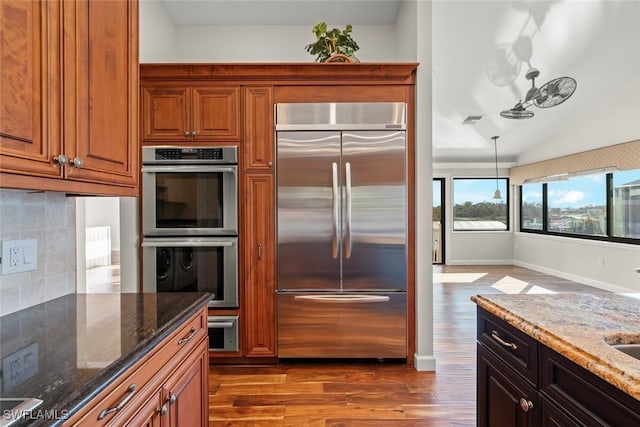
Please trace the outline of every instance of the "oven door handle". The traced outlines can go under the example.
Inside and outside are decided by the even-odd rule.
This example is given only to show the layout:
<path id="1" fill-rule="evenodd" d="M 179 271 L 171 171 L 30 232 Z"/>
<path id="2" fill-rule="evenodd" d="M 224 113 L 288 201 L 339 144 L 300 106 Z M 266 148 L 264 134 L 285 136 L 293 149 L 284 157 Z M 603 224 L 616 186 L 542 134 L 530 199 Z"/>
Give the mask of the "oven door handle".
<path id="1" fill-rule="evenodd" d="M 208 328 L 231 328 L 234 326 L 234 322 L 228 321 L 209 321 L 208 324 Z"/>
<path id="2" fill-rule="evenodd" d="M 231 241 L 191 241 L 185 240 L 175 241 L 147 241 L 142 242 L 142 247 L 232 247 L 235 243 Z"/>
<path id="3" fill-rule="evenodd" d="M 235 166 L 197 165 L 178 165 L 156 166 L 148 166 L 146 165 L 142 167 L 142 173 L 174 173 L 197 172 L 215 173 L 219 172 L 224 173 L 237 173 L 237 167 Z"/>

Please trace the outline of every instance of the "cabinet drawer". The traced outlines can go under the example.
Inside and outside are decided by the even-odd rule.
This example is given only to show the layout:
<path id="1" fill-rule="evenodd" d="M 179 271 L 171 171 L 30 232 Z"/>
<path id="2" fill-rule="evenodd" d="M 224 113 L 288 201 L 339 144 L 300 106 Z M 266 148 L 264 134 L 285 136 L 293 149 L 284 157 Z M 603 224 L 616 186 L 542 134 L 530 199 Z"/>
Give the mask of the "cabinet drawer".
<path id="1" fill-rule="evenodd" d="M 545 346 L 541 345 L 540 355 L 541 359 L 540 382 L 540 392 L 556 402 L 579 421 L 587 426 L 598 425 L 616 426 L 623 427 L 640 425 L 640 402 L 603 380 Z"/>
<path id="2" fill-rule="evenodd" d="M 502 359 L 533 384 L 537 384 L 538 350 L 538 343 L 532 338 L 508 324 L 504 321 L 482 309 L 478 307 L 477 318 L 477 322 L 478 340 Z"/>
<path id="3" fill-rule="evenodd" d="M 166 377 L 156 374 L 162 369 L 173 370 L 206 335 L 206 309 L 203 309 L 182 325 L 179 329 L 175 331 L 158 346 L 156 351 L 147 355 L 122 375 L 89 403 L 83 410 L 71 419 L 64 425 L 81 426 L 94 426 L 119 425 L 121 420 L 146 401 L 160 386 Z M 110 412 L 101 417 L 102 411 L 121 406 L 121 410 Z"/>
<path id="4" fill-rule="evenodd" d="M 556 405 L 544 397 L 540 397 L 539 401 L 540 403 L 540 421 L 541 427 L 585 427 L 585 425 L 576 421 L 562 410 L 556 407 Z"/>

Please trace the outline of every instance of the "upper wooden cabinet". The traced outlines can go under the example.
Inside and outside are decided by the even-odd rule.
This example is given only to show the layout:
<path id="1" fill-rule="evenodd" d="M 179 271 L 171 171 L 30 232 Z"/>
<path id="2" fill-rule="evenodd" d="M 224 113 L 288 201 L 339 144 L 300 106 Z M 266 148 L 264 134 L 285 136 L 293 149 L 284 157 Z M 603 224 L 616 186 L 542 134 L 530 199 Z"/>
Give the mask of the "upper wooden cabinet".
<path id="1" fill-rule="evenodd" d="M 113 195 L 136 195 L 138 180 L 138 31 L 138 1 L 115 2 L 82 0 L 55 2 L 2 1 L 2 45 L 11 47 L 2 51 L 1 79 L 3 96 L 1 103 L 2 125 L 0 145 L 1 187 Z"/>
<path id="2" fill-rule="evenodd" d="M 0 61 L 0 165 L 2 171 L 53 177 L 62 177 L 61 167 L 52 161 L 52 157 L 61 153 L 60 121 L 61 117 L 60 101 L 61 97 L 60 86 L 61 73 L 59 56 L 61 29 L 59 2 L 4 0 L 0 4 L 0 42 L 2 47 Z"/>
<path id="3" fill-rule="evenodd" d="M 273 99 L 273 90 L 271 86 L 264 86 L 254 87 L 250 86 L 244 88 L 244 97 L 245 109 L 244 126 L 245 128 L 243 150 L 244 148 L 244 168 L 247 170 L 258 171 L 272 171 L 274 163 L 274 122 Z"/>
<path id="4" fill-rule="evenodd" d="M 236 86 L 206 86 L 200 87 L 182 86 L 142 86 L 142 141 L 154 143 L 168 141 L 220 141 L 239 142 L 241 137 L 240 114 L 240 88 Z"/>
<path id="5" fill-rule="evenodd" d="M 137 184 L 137 126 L 138 60 L 137 43 L 138 9 L 136 2 L 76 0 L 72 2 L 63 2 L 65 31 L 64 62 L 67 66 L 64 73 L 64 138 L 66 155 L 70 158 L 71 166 L 66 169 L 66 175 L 75 179 L 106 182 L 114 184 L 133 185 Z M 74 162 L 79 158 L 82 166 Z"/>

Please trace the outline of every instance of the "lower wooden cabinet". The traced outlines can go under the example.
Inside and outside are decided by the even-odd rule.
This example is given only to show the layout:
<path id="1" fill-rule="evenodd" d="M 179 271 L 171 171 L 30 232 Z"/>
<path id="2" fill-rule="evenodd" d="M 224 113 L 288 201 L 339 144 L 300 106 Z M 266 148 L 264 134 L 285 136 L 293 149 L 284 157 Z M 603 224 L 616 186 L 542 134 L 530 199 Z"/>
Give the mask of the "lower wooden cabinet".
<path id="1" fill-rule="evenodd" d="M 208 369 L 209 359 L 207 325 L 207 308 L 205 307 L 181 327 L 143 357 L 84 407 L 63 424 L 64 426 L 93 427 L 103 426 L 196 427 L 206 427 L 208 423 Z"/>
<path id="2" fill-rule="evenodd" d="M 624 427 L 640 425 L 640 402 L 602 379 L 527 335 L 520 332 L 503 320 L 479 308 L 478 313 L 478 335 L 477 410 L 479 427 L 517 427 L 521 426 L 562 427 L 586 427 L 599 426 Z"/>
<path id="3" fill-rule="evenodd" d="M 478 350 L 478 427 L 533 427 L 537 425 L 537 391 L 496 358 L 490 351 L 479 345 Z"/>
<path id="4" fill-rule="evenodd" d="M 208 356 L 208 349 L 207 340 L 203 340 L 194 351 L 171 376 L 165 384 L 164 403 L 168 404 L 167 421 L 163 420 L 162 426 L 180 427 L 185 426 L 208 426 Z"/>

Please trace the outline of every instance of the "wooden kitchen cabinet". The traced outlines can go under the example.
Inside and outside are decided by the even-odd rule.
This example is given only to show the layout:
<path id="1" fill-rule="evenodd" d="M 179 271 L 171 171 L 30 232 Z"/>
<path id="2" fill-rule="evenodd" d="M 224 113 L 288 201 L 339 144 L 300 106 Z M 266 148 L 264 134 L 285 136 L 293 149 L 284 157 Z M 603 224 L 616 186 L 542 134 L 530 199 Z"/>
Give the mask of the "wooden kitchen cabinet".
<path id="1" fill-rule="evenodd" d="M 0 70 L 0 171 L 57 178 L 62 176 L 60 166 L 52 161 L 52 157 L 61 153 L 60 64 L 60 39 L 61 35 L 60 2 L 10 0 L 0 2 L 1 51 Z"/>
<path id="2" fill-rule="evenodd" d="M 142 138 L 143 142 L 157 143 L 162 142 L 204 142 L 208 141 L 237 142 L 241 139 L 240 86 L 186 86 L 144 85 L 142 89 Z"/>
<path id="3" fill-rule="evenodd" d="M 512 371 L 490 352 L 482 346 L 478 346 L 478 371 L 477 375 L 478 385 L 478 427 L 537 427 L 537 415 L 538 411 L 537 392 L 534 388 Z"/>
<path id="4" fill-rule="evenodd" d="M 165 395 L 164 402 L 168 403 L 168 411 L 162 425 L 163 427 L 200 426 L 204 427 L 208 425 L 208 348 L 207 341 L 203 340 L 190 356 L 186 359 L 178 369 L 167 381 L 165 385 Z"/>
<path id="5" fill-rule="evenodd" d="M 30 2 L 14 1 L 2 2 L 3 46 L 10 45 L 17 48 L 3 50 L 2 67 L 3 94 L 13 93 L 2 98 L 2 138 L 0 147 L 2 187 L 113 195 L 136 195 L 138 182 L 137 115 L 138 53 L 138 1 L 116 2 L 101 2 L 79 0 L 71 2 Z"/>
<path id="6" fill-rule="evenodd" d="M 253 87 L 249 86 L 244 88 L 244 128 L 244 166 L 245 170 L 257 171 L 273 171 L 274 161 L 274 123 L 273 90 L 272 86 L 263 86 Z"/>
<path id="7" fill-rule="evenodd" d="M 632 425 L 640 425 L 640 403 L 634 398 L 510 325 L 505 321 L 478 307 L 477 317 L 478 335 L 477 411 L 479 427 L 539 426 L 543 427 L 604 426 L 626 427 Z"/>
<path id="8" fill-rule="evenodd" d="M 272 174 L 255 174 L 245 174 L 244 180 L 245 196 L 243 230 L 245 236 L 244 255 L 244 273 L 245 293 L 243 313 L 244 313 L 246 353 L 246 357 L 272 357 L 276 356 L 275 341 L 275 327 L 276 323 L 275 312 L 275 206 L 274 179 Z"/>
<path id="9" fill-rule="evenodd" d="M 209 360 L 207 324 L 207 306 L 203 308 L 191 318 L 116 379 L 84 407 L 62 425 L 67 426 L 82 427 L 117 426 L 174 426 L 205 427 L 208 422 L 208 366 Z"/>

